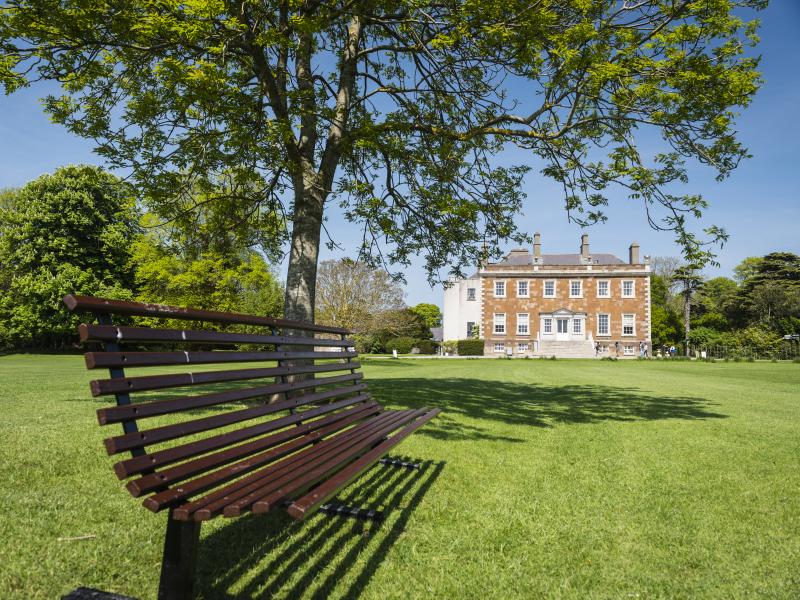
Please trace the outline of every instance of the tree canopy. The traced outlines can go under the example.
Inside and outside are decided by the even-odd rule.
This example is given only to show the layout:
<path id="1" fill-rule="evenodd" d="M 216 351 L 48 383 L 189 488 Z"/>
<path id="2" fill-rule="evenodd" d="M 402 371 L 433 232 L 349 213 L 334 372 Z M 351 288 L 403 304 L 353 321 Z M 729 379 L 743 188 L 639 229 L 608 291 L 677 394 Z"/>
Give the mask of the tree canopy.
<path id="1" fill-rule="evenodd" d="M 422 256 L 431 281 L 443 270 L 457 275 L 483 257 L 483 244 L 524 239 L 514 220 L 522 201 L 521 180 L 532 164 L 561 185 L 569 218 L 585 225 L 606 219 L 602 210 L 617 185 L 646 209 L 652 226 L 674 230 L 689 262 L 708 256 L 701 237 L 694 235 L 686 217 L 700 217 L 707 201 L 695 194 L 677 195 L 670 190 L 687 181 L 687 161 L 699 161 L 724 178 L 748 153 L 735 136 L 736 111 L 748 105 L 760 83 L 756 58 L 746 52 L 756 41 L 756 21 L 745 22 L 746 9 L 762 8 L 767 0 L 642 0 L 635 2 L 596 0 L 407 2 L 395 0 L 351 2 L 308 0 L 97 3 L 74 0 L 9 0 L 0 13 L 0 81 L 8 93 L 42 79 L 60 81 L 65 93 L 45 98 L 45 111 L 75 134 L 97 141 L 97 151 L 114 167 L 126 167 L 153 209 L 163 216 L 175 211 L 175 200 L 196 189 L 211 194 L 201 202 L 232 202 L 242 219 L 263 222 L 272 234 L 261 239 L 274 250 L 290 237 L 286 298 L 287 316 L 313 319 L 319 247 L 325 225 L 326 211 L 336 211 L 362 228 L 359 259 L 371 264 L 404 263 Z M 493 157 L 509 144 L 527 152 L 518 165 L 500 166 Z M 646 129 L 661 137 L 663 146 L 647 154 L 637 140 Z M 705 230 L 711 242 L 725 239 L 724 231 L 712 225 Z M 221 177 L 229 183 L 218 193 Z"/>
<path id="2" fill-rule="evenodd" d="M 60 346 L 73 339 L 79 317 L 69 315 L 63 310 L 62 299 L 66 293 L 92 294 L 115 298 L 131 299 L 134 275 L 130 262 L 132 241 L 140 231 L 132 189 L 116 177 L 94 167 L 72 166 L 58 169 L 52 174 L 44 175 L 22 187 L 7 208 L 0 209 L 0 334 L 6 343 L 21 346 L 39 345 Z"/>

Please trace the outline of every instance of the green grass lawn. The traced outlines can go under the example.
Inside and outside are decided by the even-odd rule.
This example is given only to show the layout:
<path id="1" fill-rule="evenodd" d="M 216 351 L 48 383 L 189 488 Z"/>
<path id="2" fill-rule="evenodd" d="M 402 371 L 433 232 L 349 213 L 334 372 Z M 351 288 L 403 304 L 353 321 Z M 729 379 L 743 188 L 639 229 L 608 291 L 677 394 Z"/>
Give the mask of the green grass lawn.
<path id="1" fill-rule="evenodd" d="M 337 499 L 345 503 L 387 509 L 387 519 L 377 526 L 317 515 L 300 524 L 280 515 L 213 521 L 203 527 L 197 588 L 201 598 L 503 598 L 800 598 L 800 364 L 498 360 L 368 360 L 364 371 L 376 397 L 393 407 L 440 406 L 444 415 L 402 444 L 396 453 L 425 461 L 421 473 L 376 467 Z M 111 471 L 112 458 L 105 455 L 101 440 L 118 428 L 99 428 L 94 411 L 107 403 L 90 398 L 81 356 L 0 356 L 0 599 L 55 598 L 82 584 L 146 599 L 155 597 L 166 515 L 153 515 L 127 494 Z"/>

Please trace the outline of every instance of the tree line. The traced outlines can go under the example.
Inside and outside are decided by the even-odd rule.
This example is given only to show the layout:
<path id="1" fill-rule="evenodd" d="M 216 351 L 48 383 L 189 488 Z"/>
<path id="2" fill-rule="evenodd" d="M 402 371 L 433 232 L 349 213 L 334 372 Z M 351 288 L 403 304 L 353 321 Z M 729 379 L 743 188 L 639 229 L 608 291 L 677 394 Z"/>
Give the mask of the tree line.
<path id="1" fill-rule="evenodd" d="M 735 267 L 732 278 L 726 277 L 705 278 L 674 257 L 657 257 L 652 260 L 651 301 L 652 338 L 655 347 L 676 345 L 685 348 L 704 349 L 723 347 L 727 354 L 735 355 L 746 350 L 764 356 L 774 356 L 788 337 L 800 335 L 800 256 L 790 252 L 774 252 L 761 257 L 748 257 Z"/>
<path id="2" fill-rule="evenodd" d="M 220 203 L 210 203 L 203 213 L 174 214 L 176 218 L 166 219 L 143 208 L 132 185 L 94 166 L 67 166 L 40 177 L 21 188 L 0 191 L 0 349 L 62 349 L 73 345 L 80 316 L 67 314 L 61 300 L 68 292 L 126 300 L 135 300 L 278 317 L 283 314 L 284 287 L 256 238 L 264 231 L 230 226 L 229 214 L 220 214 Z M 405 306 L 403 286 L 384 272 L 356 260 L 322 261 L 317 285 L 318 321 L 353 329 L 361 352 L 382 352 L 393 349 L 409 351 L 412 346 L 433 351 L 430 328 L 440 325 L 441 315 L 438 306 L 424 303 L 412 308 Z"/>

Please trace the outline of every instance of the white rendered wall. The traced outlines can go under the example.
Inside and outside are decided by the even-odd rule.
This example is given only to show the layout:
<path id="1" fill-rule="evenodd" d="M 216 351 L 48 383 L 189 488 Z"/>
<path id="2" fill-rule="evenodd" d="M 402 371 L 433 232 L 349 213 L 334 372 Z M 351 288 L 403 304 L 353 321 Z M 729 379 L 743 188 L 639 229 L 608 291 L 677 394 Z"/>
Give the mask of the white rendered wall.
<path id="1" fill-rule="evenodd" d="M 481 321 L 481 287 L 479 278 L 454 281 L 450 287 L 445 288 L 443 306 L 443 340 L 467 339 L 467 322 L 473 322 L 480 327 Z M 475 301 L 467 301 L 467 288 L 475 288 Z"/>

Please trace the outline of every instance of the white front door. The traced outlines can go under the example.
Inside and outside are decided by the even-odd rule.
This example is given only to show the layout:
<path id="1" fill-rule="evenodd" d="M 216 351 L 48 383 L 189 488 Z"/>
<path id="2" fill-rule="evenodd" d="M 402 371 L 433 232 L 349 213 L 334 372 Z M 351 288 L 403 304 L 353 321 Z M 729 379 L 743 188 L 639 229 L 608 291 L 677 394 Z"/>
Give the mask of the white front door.
<path id="1" fill-rule="evenodd" d="M 570 339 L 569 330 L 570 318 L 557 318 L 556 321 L 557 328 L 556 331 L 556 340 L 561 341 L 565 341 Z"/>

